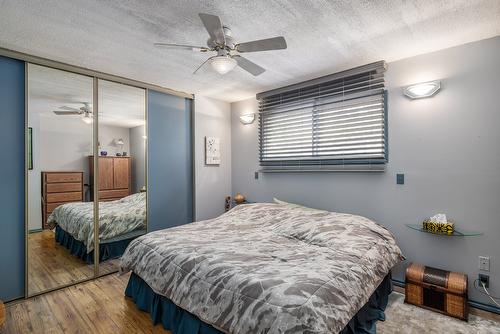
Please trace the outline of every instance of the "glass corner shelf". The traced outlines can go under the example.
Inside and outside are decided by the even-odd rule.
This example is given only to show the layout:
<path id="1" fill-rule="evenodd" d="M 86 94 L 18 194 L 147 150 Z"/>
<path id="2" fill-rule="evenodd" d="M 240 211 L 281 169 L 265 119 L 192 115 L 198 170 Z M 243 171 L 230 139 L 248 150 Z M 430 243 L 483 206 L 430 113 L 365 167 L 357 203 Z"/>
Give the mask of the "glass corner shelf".
<path id="1" fill-rule="evenodd" d="M 406 226 L 414 230 L 426 233 L 438 235 L 443 236 L 450 236 L 448 237 L 457 236 L 463 237 L 468 236 L 478 236 L 483 234 L 484 233 L 473 231 L 466 231 L 459 229 L 455 228 L 453 233 L 436 232 L 430 231 L 423 229 L 421 224 L 406 224 Z"/>

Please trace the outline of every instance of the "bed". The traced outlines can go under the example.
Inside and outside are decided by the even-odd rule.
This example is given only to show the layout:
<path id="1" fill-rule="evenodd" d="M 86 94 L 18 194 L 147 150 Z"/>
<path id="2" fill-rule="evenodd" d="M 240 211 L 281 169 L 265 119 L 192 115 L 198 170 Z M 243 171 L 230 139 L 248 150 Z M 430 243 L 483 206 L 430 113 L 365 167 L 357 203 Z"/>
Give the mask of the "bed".
<path id="1" fill-rule="evenodd" d="M 362 216 L 323 211 L 281 204 L 258 203 L 238 206 L 217 218 L 176 227 L 147 234 L 132 241 L 121 258 L 120 273 L 132 272 L 126 292 L 140 308 L 150 312 L 154 322 L 160 322 L 175 333 L 206 333 L 356 333 L 359 326 L 365 326 L 365 332 L 374 332 L 376 319 L 383 319 L 383 312 L 390 289 L 390 269 L 404 258 L 390 231 Z M 373 315 L 361 314 L 362 309 Z M 371 319 L 369 323 L 364 323 L 367 317 Z"/>
<path id="2" fill-rule="evenodd" d="M 119 200 L 99 203 L 99 235 L 100 245 L 99 260 L 103 261 L 121 256 L 131 240 L 146 233 L 146 193 L 138 193 L 123 198 Z M 48 218 L 48 223 L 51 228 L 55 228 L 55 237 L 56 241 L 67 248 L 72 254 L 89 263 L 93 263 L 94 237 L 94 215 L 93 202 L 78 202 L 64 204 L 57 207 Z"/>

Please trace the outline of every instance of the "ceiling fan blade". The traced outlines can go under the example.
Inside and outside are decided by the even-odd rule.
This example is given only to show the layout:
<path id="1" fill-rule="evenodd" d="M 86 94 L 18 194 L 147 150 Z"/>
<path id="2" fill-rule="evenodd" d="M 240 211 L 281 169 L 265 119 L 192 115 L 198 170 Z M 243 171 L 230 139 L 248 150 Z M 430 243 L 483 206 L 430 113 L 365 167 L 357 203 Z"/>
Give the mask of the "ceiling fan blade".
<path id="1" fill-rule="evenodd" d="M 286 49 L 287 45 L 286 41 L 284 37 L 280 36 L 281 37 L 277 37 L 259 40 L 248 42 L 237 44 L 235 47 L 238 52 L 253 52 L 273 50 Z"/>
<path id="2" fill-rule="evenodd" d="M 213 56 L 211 57 L 210 57 L 201 64 L 193 73 L 194 74 L 196 74 L 198 70 L 199 70 L 210 60 L 215 57 L 217 56 Z"/>
<path id="3" fill-rule="evenodd" d="M 79 115 L 82 113 L 79 111 L 66 111 L 56 110 L 58 111 L 53 111 L 54 114 L 55 112 L 55 114 L 60 116 L 63 115 Z"/>
<path id="4" fill-rule="evenodd" d="M 159 47 L 171 48 L 188 50 L 195 51 L 206 52 L 210 50 L 209 48 L 205 47 L 196 46 L 179 44 L 163 43 L 154 43 L 154 46 Z"/>
<path id="5" fill-rule="evenodd" d="M 58 108 L 62 110 L 75 111 L 80 112 L 80 109 L 66 106 L 62 106 Z"/>
<path id="6" fill-rule="evenodd" d="M 200 13 L 199 16 L 203 23 L 210 36 L 215 42 L 220 45 L 225 45 L 225 37 L 222 23 L 219 17 L 214 15 Z"/>
<path id="7" fill-rule="evenodd" d="M 244 57 L 237 55 L 231 57 L 236 60 L 237 64 L 243 69 L 255 76 L 257 76 L 265 72 L 265 69 Z"/>

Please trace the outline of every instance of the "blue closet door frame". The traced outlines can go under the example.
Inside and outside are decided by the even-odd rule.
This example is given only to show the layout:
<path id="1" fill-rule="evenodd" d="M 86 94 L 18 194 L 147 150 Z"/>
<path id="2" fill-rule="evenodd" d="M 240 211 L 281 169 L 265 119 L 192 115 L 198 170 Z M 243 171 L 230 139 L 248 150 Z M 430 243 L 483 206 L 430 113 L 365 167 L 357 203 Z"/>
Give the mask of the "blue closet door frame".
<path id="1" fill-rule="evenodd" d="M 148 159 L 148 185 L 147 189 L 148 195 L 148 231 L 154 231 L 193 222 L 194 195 L 193 154 L 192 140 L 193 122 L 192 100 L 171 95 L 151 90 L 147 90 L 147 95 L 148 115 L 147 113 Z"/>
<path id="2" fill-rule="evenodd" d="M 3 154 L 5 160 L 0 165 L 0 173 L 3 177 L 0 189 L 0 298 L 5 301 L 16 299 L 24 296 L 25 270 L 25 130 L 25 62 L 0 56 L 0 150 Z"/>

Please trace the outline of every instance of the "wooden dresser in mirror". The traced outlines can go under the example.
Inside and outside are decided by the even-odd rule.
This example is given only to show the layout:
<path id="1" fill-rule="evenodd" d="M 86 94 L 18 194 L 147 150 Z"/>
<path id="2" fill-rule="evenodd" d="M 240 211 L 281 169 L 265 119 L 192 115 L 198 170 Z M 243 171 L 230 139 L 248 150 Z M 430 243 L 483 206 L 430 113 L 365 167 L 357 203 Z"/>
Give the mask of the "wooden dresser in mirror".
<path id="1" fill-rule="evenodd" d="M 41 173 L 42 181 L 42 211 L 43 229 L 49 228 L 47 224 L 47 219 L 57 206 L 67 203 L 84 201 L 83 171 L 44 171 Z"/>
<path id="2" fill-rule="evenodd" d="M 129 156 L 124 157 L 112 156 L 99 156 L 98 162 L 99 164 L 99 176 L 98 180 L 99 184 L 99 201 L 112 201 L 120 199 L 131 194 L 131 160 Z M 90 184 L 93 184 L 94 175 L 93 156 L 89 156 Z M 93 195 L 93 191 L 91 191 L 91 196 Z"/>

